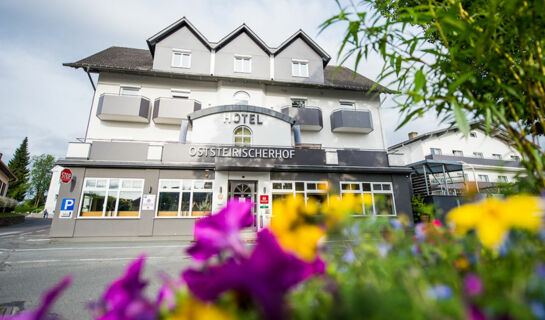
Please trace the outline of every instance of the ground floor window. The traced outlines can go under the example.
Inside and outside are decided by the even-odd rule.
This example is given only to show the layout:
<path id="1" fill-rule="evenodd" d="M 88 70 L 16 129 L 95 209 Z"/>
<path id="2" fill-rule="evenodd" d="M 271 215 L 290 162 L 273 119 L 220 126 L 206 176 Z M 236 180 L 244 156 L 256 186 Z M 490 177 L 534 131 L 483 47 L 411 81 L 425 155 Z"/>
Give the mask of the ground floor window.
<path id="1" fill-rule="evenodd" d="M 158 199 L 157 217 L 199 217 L 209 215 L 212 209 L 213 182 L 208 180 L 163 179 L 159 181 L 159 194 Z"/>
<path id="2" fill-rule="evenodd" d="M 130 179 L 108 178 L 86 178 L 84 182 L 80 212 L 80 217 L 139 217 L 144 183 L 144 179 Z"/>
<path id="3" fill-rule="evenodd" d="M 356 212 L 355 215 L 363 215 L 361 214 L 370 215 L 384 215 L 382 216 L 396 215 L 392 187 L 392 183 L 374 182 L 340 182 L 341 196 L 345 194 L 351 194 L 360 195 L 363 203 L 361 212 Z"/>
<path id="4" fill-rule="evenodd" d="M 327 203 L 328 199 L 327 191 L 328 187 L 328 181 L 272 181 L 272 194 L 273 206 L 274 204 L 274 200 L 284 198 L 288 196 L 295 197 L 296 194 L 301 195 L 305 200 L 305 204 L 310 198 L 315 199 L 318 203 L 322 204 Z M 272 209 L 274 215 L 274 206 Z"/>

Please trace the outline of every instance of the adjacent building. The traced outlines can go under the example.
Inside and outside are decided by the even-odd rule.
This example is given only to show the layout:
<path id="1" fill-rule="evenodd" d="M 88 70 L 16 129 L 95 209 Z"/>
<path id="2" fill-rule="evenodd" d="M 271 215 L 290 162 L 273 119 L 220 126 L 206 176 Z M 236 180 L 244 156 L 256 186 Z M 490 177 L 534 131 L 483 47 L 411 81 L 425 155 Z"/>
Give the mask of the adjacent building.
<path id="1" fill-rule="evenodd" d="M 0 153 L 0 197 L 7 197 L 7 194 L 10 180 L 15 180 L 17 179 L 15 175 L 10 171 L 8 167 L 2 160 L 2 153 Z"/>
<path id="2" fill-rule="evenodd" d="M 254 202 L 255 230 L 266 226 L 274 212 L 272 200 L 280 197 L 300 195 L 327 203 L 329 197 L 324 189 L 330 188 L 342 194 L 352 193 L 373 198 L 373 204 L 362 208 L 358 215 L 395 216 L 402 213 L 411 215 L 409 168 L 390 165 L 382 122 L 381 98 L 388 90 L 347 68 L 328 65 L 331 57 L 301 29 L 277 47 L 271 47 L 244 24 L 217 42 L 211 42 L 186 19 L 182 18 L 147 40 L 148 50 L 112 47 L 66 66 L 98 74 L 98 82 L 92 82 L 94 96 L 84 140 L 69 143 L 65 159 L 58 160 L 58 165 L 70 169 L 73 175 L 70 182 L 61 184 L 51 231 L 53 237 L 118 236 L 176 236 L 191 237 L 196 219 L 219 210 L 232 198 L 250 199 Z"/>
<path id="3" fill-rule="evenodd" d="M 421 134 L 414 132 L 409 133 L 409 139 L 388 148 L 392 157 L 396 156 L 397 164 L 411 167 L 414 171 L 411 177 L 414 193 L 421 196 L 438 195 L 460 195 L 469 189 L 479 192 L 498 193 L 498 186 L 514 182 L 517 175 L 524 171 L 520 163 L 521 157 L 519 153 L 509 145 L 501 131 L 487 135 L 483 129 L 483 126 L 477 123 L 467 136 L 460 132 L 458 128 L 454 127 Z"/>

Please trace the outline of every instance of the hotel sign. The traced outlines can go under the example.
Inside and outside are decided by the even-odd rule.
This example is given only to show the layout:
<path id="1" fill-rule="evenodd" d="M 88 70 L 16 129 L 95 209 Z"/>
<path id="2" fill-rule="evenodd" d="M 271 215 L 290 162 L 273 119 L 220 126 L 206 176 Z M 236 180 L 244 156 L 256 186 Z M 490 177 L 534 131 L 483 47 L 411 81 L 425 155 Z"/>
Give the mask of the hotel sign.
<path id="1" fill-rule="evenodd" d="M 281 148 L 259 147 L 248 147 L 226 146 L 189 146 L 189 153 L 190 157 L 207 158 L 223 157 L 227 158 L 272 159 L 292 159 L 295 154 L 295 149 L 291 148 Z"/>
<path id="2" fill-rule="evenodd" d="M 243 124 L 248 125 L 246 124 L 255 125 L 262 125 L 263 123 L 262 118 L 261 120 L 260 114 L 231 112 L 232 113 L 224 113 L 224 124 Z"/>

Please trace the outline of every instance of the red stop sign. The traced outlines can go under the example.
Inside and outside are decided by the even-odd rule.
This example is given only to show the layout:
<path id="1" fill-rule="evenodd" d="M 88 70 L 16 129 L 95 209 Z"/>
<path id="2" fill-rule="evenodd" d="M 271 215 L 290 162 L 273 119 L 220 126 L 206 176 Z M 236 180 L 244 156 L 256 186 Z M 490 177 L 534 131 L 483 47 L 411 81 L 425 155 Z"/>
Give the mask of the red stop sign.
<path id="1" fill-rule="evenodd" d="M 65 183 L 69 183 L 72 178 L 72 174 L 71 170 L 66 168 L 61 171 L 60 177 L 62 182 Z"/>

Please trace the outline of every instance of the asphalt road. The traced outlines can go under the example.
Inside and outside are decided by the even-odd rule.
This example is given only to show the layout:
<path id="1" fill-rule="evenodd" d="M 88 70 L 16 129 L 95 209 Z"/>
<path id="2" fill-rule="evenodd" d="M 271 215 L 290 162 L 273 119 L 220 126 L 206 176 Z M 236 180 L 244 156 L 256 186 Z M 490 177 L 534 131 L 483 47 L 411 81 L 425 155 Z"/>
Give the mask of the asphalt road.
<path id="1" fill-rule="evenodd" d="M 190 265 L 190 261 L 182 252 L 190 243 L 181 241 L 95 242 L 51 242 L 48 237 L 51 219 L 28 218 L 24 224 L 0 228 L 0 306 L 15 306 L 22 310 L 33 308 L 39 303 L 41 292 L 54 285 L 66 275 L 72 275 L 74 280 L 71 286 L 60 298 L 52 311 L 65 319 L 91 319 L 85 305 L 101 296 L 107 284 L 121 275 L 129 262 L 144 252 L 147 256 L 144 277 L 151 280 L 146 292 L 150 298 L 155 298 L 160 284 L 157 274 L 162 270 L 174 277 L 178 277 L 181 270 Z"/>

